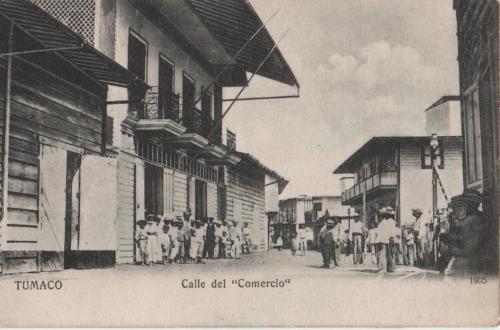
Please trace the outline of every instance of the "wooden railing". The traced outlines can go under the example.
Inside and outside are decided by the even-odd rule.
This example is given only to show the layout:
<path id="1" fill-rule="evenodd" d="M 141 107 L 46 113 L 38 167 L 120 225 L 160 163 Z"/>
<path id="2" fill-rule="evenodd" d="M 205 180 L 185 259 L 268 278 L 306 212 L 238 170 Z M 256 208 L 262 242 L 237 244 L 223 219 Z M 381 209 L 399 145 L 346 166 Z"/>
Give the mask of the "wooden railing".
<path id="1" fill-rule="evenodd" d="M 381 172 L 383 173 L 378 173 L 362 181 L 357 183 L 352 187 L 348 189 L 342 193 L 342 202 L 345 202 L 354 198 L 361 196 L 365 191 L 369 192 L 377 188 L 385 186 L 397 186 L 397 172 Z"/>

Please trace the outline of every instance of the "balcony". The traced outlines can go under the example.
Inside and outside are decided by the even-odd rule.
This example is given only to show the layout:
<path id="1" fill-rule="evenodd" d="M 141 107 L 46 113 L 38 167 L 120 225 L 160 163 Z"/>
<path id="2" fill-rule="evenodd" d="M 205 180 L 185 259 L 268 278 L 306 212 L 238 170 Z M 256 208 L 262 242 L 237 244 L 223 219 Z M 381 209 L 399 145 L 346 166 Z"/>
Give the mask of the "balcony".
<path id="1" fill-rule="evenodd" d="M 374 193 L 378 191 L 389 189 L 396 189 L 397 185 L 397 172 L 381 172 L 383 173 L 378 173 L 372 176 L 367 179 L 357 183 L 352 187 L 348 189 L 342 193 L 342 204 L 350 204 L 355 203 L 362 198 L 364 192 L 366 191 L 367 195 Z"/>
<path id="2" fill-rule="evenodd" d="M 141 131 L 163 131 L 169 135 L 178 136 L 186 131 L 186 129 L 181 123 L 179 101 L 179 94 L 169 93 L 160 95 L 158 91 L 158 87 L 155 86 L 148 90 L 143 103 L 139 106 L 136 107 L 137 113 L 137 117 L 136 130 Z"/>

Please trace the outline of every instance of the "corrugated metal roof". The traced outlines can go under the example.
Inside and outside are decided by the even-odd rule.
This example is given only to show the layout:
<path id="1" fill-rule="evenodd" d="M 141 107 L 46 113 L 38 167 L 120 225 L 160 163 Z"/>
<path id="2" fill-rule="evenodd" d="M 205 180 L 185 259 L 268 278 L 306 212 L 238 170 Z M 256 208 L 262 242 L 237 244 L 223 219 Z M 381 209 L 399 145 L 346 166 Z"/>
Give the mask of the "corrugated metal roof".
<path id="1" fill-rule="evenodd" d="M 82 46 L 80 49 L 66 50 L 61 50 L 57 52 L 69 61 L 82 71 L 102 83 L 111 85 L 124 86 L 135 84 L 141 85 L 147 87 L 146 83 L 114 61 L 98 51 L 92 46 L 85 42 L 83 38 L 68 28 L 41 9 L 29 1 L 25 0 L 0 0 L 0 15 L 10 21 L 20 30 L 41 44 L 42 47 L 47 48 L 75 47 Z"/>
<path id="2" fill-rule="evenodd" d="M 261 20 L 248 1 L 244 0 L 213 0 L 209 1 L 201 0 L 187 0 L 207 27 L 226 49 L 228 53 L 234 56 L 237 52 L 262 24 Z M 255 72 L 259 65 L 274 45 L 274 41 L 265 27 L 244 50 L 236 60 L 240 64 L 249 72 Z M 276 49 L 258 73 L 259 75 L 284 83 L 294 86 L 299 86 L 298 82 L 294 74 L 279 49 Z"/>

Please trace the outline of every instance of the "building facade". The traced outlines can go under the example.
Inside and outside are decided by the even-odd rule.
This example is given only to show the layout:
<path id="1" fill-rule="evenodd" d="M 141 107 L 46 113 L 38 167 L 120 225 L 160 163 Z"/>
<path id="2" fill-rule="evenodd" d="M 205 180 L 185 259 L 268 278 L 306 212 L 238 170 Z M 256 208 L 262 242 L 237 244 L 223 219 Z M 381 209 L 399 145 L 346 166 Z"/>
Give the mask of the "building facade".
<path id="1" fill-rule="evenodd" d="M 432 158 L 430 154 L 430 137 L 374 137 L 365 144 L 338 167 L 334 173 L 338 174 L 355 173 L 354 185 L 346 189 L 342 194 L 342 203 L 354 207 L 367 227 L 373 227 L 378 223 L 377 212 L 381 207 L 390 206 L 396 210 L 398 226 L 408 224 L 413 220 L 411 209 L 421 209 L 426 217 L 430 216 L 433 208 L 432 165 Z M 440 153 L 436 160 L 440 169 L 439 176 L 447 193 L 448 198 L 462 191 L 462 138 L 458 136 L 439 136 Z M 448 201 L 438 188 L 437 201 L 437 208 L 447 208 Z"/>
<path id="2" fill-rule="evenodd" d="M 1 57 L 0 66 L 2 160 L 2 219 L 0 223 L 0 261 L 2 274 L 60 270 L 66 268 L 104 267 L 114 264 L 116 245 L 116 214 L 117 154 L 108 148 L 111 140 L 106 104 L 109 85 L 146 88 L 145 83 L 113 61 L 83 42 L 80 36 L 69 30 L 30 2 L 22 1 L 2 1 L 0 5 L 2 33 L 2 53 L 19 53 L 14 56 Z M 49 50 L 61 47 L 68 48 L 57 52 Z M 30 55 L 22 54 L 27 51 L 35 52 Z"/>
<path id="3" fill-rule="evenodd" d="M 114 118 L 114 146 L 118 153 L 118 173 L 117 244 L 116 263 L 130 263 L 138 260 L 134 240 L 136 222 L 151 213 L 168 218 L 182 215 L 186 210 L 192 213 L 192 219 L 214 218 L 231 220 L 239 218 L 251 222 L 259 249 L 265 249 L 264 177 L 255 178 L 239 171 L 236 165 L 242 160 L 230 145 L 232 141 L 222 139 L 223 87 L 242 87 L 247 85 L 246 72 L 255 72 L 260 67 L 259 75 L 287 84 L 296 85 L 296 80 L 279 50 L 275 50 L 263 65 L 259 66 L 275 44 L 265 28 L 252 38 L 262 23 L 248 2 L 232 2 L 128 0 L 84 0 L 75 8 L 74 1 L 56 1 L 32 0 L 37 4 L 83 35 L 90 43 L 148 83 L 151 88 L 144 90 L 121 88 L 109 89 L 108 113 Z"/>
<path id="4" fill-rule="evenodd" d="M 465 188 L 475 190 L 483 194 L 483 208 L 486 231 L 482 238 L 484 248 L 480 256 L 487 259 L 484 264 L 490 265 L 494 271 L 498 272 L 498 242 L 500 206 L 500 154 L 499 131 L 500 123 L 499 108 L 499 2 L 494 0 L 472 1 L 455 0 L 453 4 L 456 14 L 457 21 L 458 59 L 460 78 L 460 86 L 462 125 L 462 130 L 464 138 L 464 170 L 463 175 Z"/>

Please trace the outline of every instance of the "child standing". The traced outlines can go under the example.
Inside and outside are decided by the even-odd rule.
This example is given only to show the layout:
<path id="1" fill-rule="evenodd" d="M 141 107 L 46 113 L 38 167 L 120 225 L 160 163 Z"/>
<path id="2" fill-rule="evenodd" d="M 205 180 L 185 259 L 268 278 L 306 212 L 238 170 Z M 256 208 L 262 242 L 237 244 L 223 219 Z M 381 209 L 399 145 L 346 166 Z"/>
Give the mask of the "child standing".
<path id="1" fill-rule="evenodd" d="M 147 224 L 145 220 L 139 220 L 137 223 L 138 227 L 136 231 L 135 239 L 138 247 L 139 253 L 141 259 L 142 265 L 145 265 L 148 259 L 146 247 L 148 238 L 147 233 L 145 228 Z"/>
<path id="2" fill-rule="evenodd" d="M 159 235 L 159 242 L 162 252 L 162 260 L 163 264 L 166 264 L 169 260 L 169 258 L 171 250 L 171 246 L 172 246 L 169 233 L 170 229 L 168 220 L 165 220 L 165 224 L 162 228 L 162 232 Z"/>

